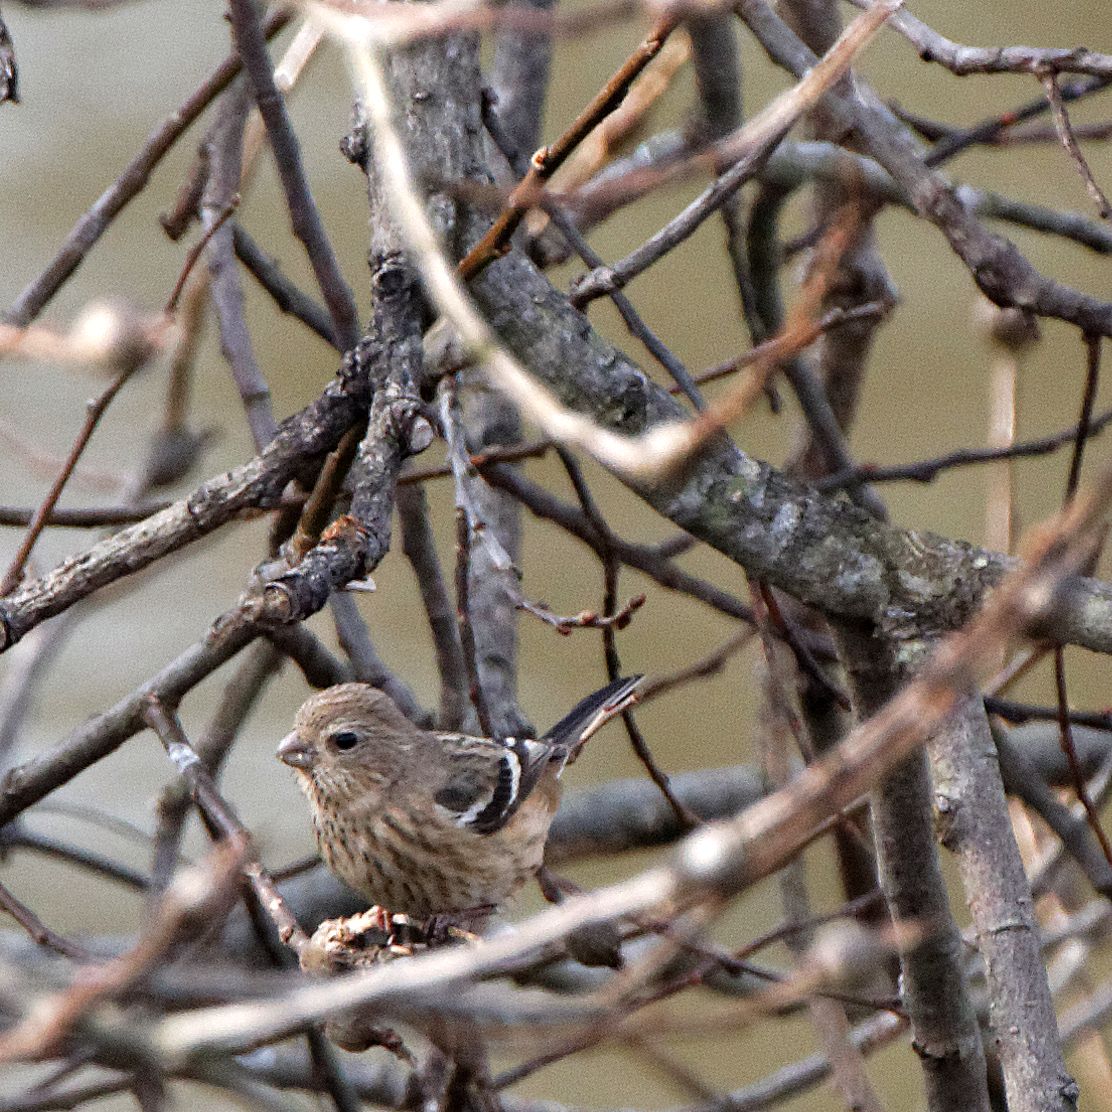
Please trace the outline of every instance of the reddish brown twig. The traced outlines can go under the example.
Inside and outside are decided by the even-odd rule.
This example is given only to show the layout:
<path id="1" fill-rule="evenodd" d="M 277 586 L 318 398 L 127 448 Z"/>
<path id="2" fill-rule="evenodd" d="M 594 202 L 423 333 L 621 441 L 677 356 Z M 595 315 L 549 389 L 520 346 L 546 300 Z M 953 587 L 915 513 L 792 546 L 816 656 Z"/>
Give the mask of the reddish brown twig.
<path id="1" fill-rule="evenodd" d="M 133 948 L 118 958 L 100 965 L 84 966 L 69 988 L 31 1010 L 20 1024 L 6 1031 L 0 1042 L 0 1061 L 42 1057 L 54 1051 L 84 1015 L 102 1000 L 117 996 L 141 979 L 162 960 L 183 937 L 209 928 L 228 911 L 235 888 L 232 882 L 241 862 L 235 848 L 226 845 L 217 848 L 204 868 L 193 869 L 168 890 L 154 920 Z"/>
<path id="2" fill-rule="evenodd" d="M 518 609 L 531 614 L 555 629 L 562 635 L 569 635 L 574 629 L 624 629 L 629 625 L 633 615 L 646 601 L 644 593 L 633 597 L 619 610 L 613 613 L 600 614 L 592 610 L 584 610 L 573 616 L 562 616 L 554 613 L 544 603 L 534 602 L 522 596 L 515 600 L 515 604 Z"/>
<path id="3" fill-rule="evenodd" d="M 347 430 L 334 450 L 328 454 L 311 491 L 305 500 L 294 532 L 288 545 L 292 561 L 296 563 L 319 542 L 322 532 L 328 524 L 333 505 L 353 461 L 365 431 L 365 427 L 361 421 Z"/>
<path id="4" fill-rule="evenodd" d="M 636 85 L 625 98 L 593 131 L 589 137 L 568 160 L 560 179 L 560 192 L 565 193 L 574 191 L 611 160 L 618 149 L 632 145 L 643 126 L 650 111 L 689 63 L 691 52 L 689 41 L 684 37 L 669 41 L 658 54 L 655 65 Z"/>
<path id="5" fill-rule="evenodd" d="M 459 263 L 458 275 L 467 282 L 508 250 L 511 237 L 534 202 L 538 191 L 597 124 L 621 104 L 632 84 L 650 62 L 657 56 L 679 21 L 678 15 L 670 14 L 658 20 L 642 42 L 568 128 L 553 144 L 541 148 L 532 156 L 530 171 L 512 192 L 506 208 L 483 237 Z"/>

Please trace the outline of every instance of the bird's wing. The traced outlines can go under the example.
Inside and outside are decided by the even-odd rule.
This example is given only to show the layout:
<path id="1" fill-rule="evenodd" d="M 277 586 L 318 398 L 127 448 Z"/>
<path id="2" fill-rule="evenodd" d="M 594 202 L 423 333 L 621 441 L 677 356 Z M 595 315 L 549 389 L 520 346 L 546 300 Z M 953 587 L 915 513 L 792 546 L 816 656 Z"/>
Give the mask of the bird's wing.
<path id="1" fill-rule="evenodd" d="M 551 744 L 543 741 L 510 738 L 502 741 L 464 735 L 441 735 L 440 740 L 449 756 L 446 782 L 434 793 L 434 800 L 458 825 L 482 834 L 494 833 L 506 824 L 535 787 L 554 752 Z"/>
<path id="2" fill-rule="evenodd" d="M 539 740 L 510 738 L 497 740 L 461 735 L 440 735 L 440 741 L 449 757 L 447 779 L 434 795 L 435 802 L 448 813 L 457 824 L 481 834 L 493 833 L 505 826 L 534 789 L 548 766 L 557 761 L 559 772 L 591 735 L 612 717 L 632 704 L 643 677 L 635 676 L 615 681 L 584 699 Z"/>

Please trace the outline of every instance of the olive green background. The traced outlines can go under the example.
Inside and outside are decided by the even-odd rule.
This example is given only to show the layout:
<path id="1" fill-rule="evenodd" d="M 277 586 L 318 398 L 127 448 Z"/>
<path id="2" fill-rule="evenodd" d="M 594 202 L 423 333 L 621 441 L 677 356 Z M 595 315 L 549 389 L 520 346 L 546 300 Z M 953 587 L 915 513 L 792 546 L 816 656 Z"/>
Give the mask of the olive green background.
<path id="1" fill-rule="evenodd" d="M 49 259 L 74 221 L 116 175 L 155 124 L 183 100 L 229 48 L 219 5 L 182 0 L 126 4 L 105 14 L 4 9 L 19 54 L 24 104 L 0 108 L 0 306 L 6 306 Z M 916 459 L 985 440 L 989 354 L 971 319 L 975 290 L 938 232 L 899 210 L 879 218 L 879 241 L 903 300 L 880 334 L 851 447 L 859 459 L 888 463 Z M 259 523 L 234 526 L 94 600 L 44 688 L 19 747 L 22 758 L 54 744 L 74 726 L 116 700 L 202 634 L 213 617 L 232 603 L 264 545 Z M 40 319 L 61 325 L 94 296 L 122 296 L 153 312 L 163 305 L 184 254 L 156 225 L 191 162 L 201 130 L 195 129 L 163 165 Z M 746 340 L 714 220 L 628 292 L 639 310 L 692 370 L 737 354 Z M 339 52 L 325 48 L 297 92 L 292 110 L 317 199 L 364 316 L 368 310 L 364 180 L 336 151 L 349 117 L 350 92 Z M 742 655 L 719 676 L 644 709 L 641 722 L 660 763 L 670 771 L 747 760 L 755 750 L 754 657 Z M 272 687 L 229 762 L 227 790 L 275 866 L 309 850 L 308 821 L 291 777 L 271 756 L 306 688 L 290 670 Z M 952 78 L 891 33 L 882 33 L 860 67 L 883 93 L 929 116 L 963 125 L 1040 94 L 1034 77 Z M 1112 31 L 1102 2 L 1049 5 L 950 2 L 914 4 L 915 13 L 955 39 L 979 44 L 1026 43 L 1112 50 Z M 140 908 L 137 899 L 57 865 L 20 854 L 0 865 L 2 880 L 60 931 L 131 931 Z M 0 365 L 0 415 L 45 452 L 63 455 L 81 423 L 83 402 L 100 385 L 57 366 L 9 360 Z M 625 572 L 623 595 L 648 588 L 651 599 L 620 639 L 625 668 L 655 673 L 674 669 L 709 651 L 730 632 L 729 623 L 699 604 L 673 597 Z M 666 1107 L 693 1099 L 634 1058 L 617 1051 L 544 1070 L 519 1091 L 576 1105 Z M 358 599 L 383 657 L 431 703 L 436 695 L 434 662 L 412 577 L 400 555 L 392 553 L 375 574 L 378 593 Z M 604 675 L 596 633 L 564 638 L 525 618 L 520 689 L 526 710 L 542 728 Z M 249 285 L 249 320 L 280 418 L 315 396 L 335 369 L 335 353 L 278 313 Z M 804 1018 L 702 1040 L 676 1040 L 672 1048 L 713 1088 L 737 1087 L 814 1048 L 814 1035 Z M 1095 213 L 1063 151 L 1053 145 L 973 152 L 948 168 L 955 178 L 1049 205 Z M 1020 436 L 1056 431 L 1074 421 L 1084 372 L 1082 345 L 1073 330 L 1052 323 L 1022 372 Z M 149 733 L 66 786 L 57 799 L 99 806 L 150 830 L 152 802 L 170 767 Z M 601 588 L 596 564 L 557 530 L 527 522 L 524 589 L 564 613 L 599 604 Z M 966 469 L 927 486 L 885 488 L 894 521 L 976 541 L 981 537 L 986 472 Z M 635 44 L 640 24 L 622 24 L 590 40 L 559 43 L 546 134 L 555 134 Z M 239 404 L 210 326 L 197 372 L 195 419 L 221 430 L 196 479 L 236 465 L 252 450 Z M 164 367 L 157 366 L 119 396 L 85 457 L 89 468 L 126 475 L 162 405 Z M 241 215 L 249 231 L 309 290 L 312 278 L 289 229 L 269 160 Z M 1009 231 L 1037 266 L 1099 296 L 1112 297 L 1112 263 L 1085 250 L 1032 234 Z M 699 183 L 663 192 L 621 214 L 592 237 L 603 256 L 614 259 L 640 241 L 699 189 Z M 1062 456 L 1017 466 L 1022 519 L 1029 524 L 1058 506 L 1068 460 Z M 665 537 L 671 529 L 615 483 L 588 467 L 604 506 L 623 534 L 644 540 Z M 740 446 L 776 462 L 790 446 L 796 418 L 790 403 L 779 418 L 762 409 L 734 431 Z M 610 730 L 594 744 L 570 776 L 578 785 L 639 771 L 619 730 Z M 902 1047 L 876 1058 L 870 1072 L 893 1109 L 919 1105 L 914 1056 Z M 40 499 L 50 478 L 0 439 L 0 501 L 27 505 Z M 66 816 L 43 814 L 31 820 L 36 828 L 83 838 L 139 866 L 144 847 Z M 739 943 L 778 921 L 776 887 L 766 884 L 745 898 L 724 935 Z M 1070 653 L 1071 692 L 1079 706 L 1107 703 L 1107 661 Z M 748 39 L 743 44 L 746 103 L 751 111 L 787 82 Z M 34 552 L 40 570 L 91 542 L 92 534 L 51 530 Z M 223 672 L 190 695 L 182 710 L 187 730 L 202 728 L 225 677 Z M 705 552 L 685 562 L 740 595 L 747 589 L 739 568 Z M 657 109 L 653 125 L 679 123 L 691 109 L 691 83 L 685 75 Z M 607 307 L 596 304 L 591 318 L 645 366 L 647 362 Z M 827 853 L 807 854 L 818 901 L 835 898 Z M 429 489 L 449 560 L 451 489 L 442 482 Z M 643 864 L 647 856 L 576 872 L 584 883 L 603 883 Z M 113 502 L 111 491 L 72 482 L 63 505 Z M 1098 179 L 1112 190 L 1112 159 L 1103 145 L 1085 146 Z M 567 490 L 557 464 L 530 463 L 530 474 Z M 821 1089 L 790 1107 L 839 1108 L 833 1093 Z M 1077 122 L 1102 118 L 1108 95 L 1074 111 Z M 19 531 L 0 533 L 0 558 L 10 559 Z M 1050 682 L 1040 675 L 1022 693 L 1047 698 Z M 804 228 L 805 207 L 795 205 L 788 227 Z M 1091 462 L 1108 454 L 1104 440 L 1090 445 Z"/>

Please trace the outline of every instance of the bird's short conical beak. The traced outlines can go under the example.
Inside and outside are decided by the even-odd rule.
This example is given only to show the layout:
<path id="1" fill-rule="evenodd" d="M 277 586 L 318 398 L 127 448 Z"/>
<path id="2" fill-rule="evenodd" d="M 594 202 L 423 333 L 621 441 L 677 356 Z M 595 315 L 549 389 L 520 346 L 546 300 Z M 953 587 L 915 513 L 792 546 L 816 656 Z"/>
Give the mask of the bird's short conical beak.
<path id="1" fill-rule="evenodd" d="M 291 767 L 299 769 L 307 769 L 311 767 L 313 754 L 311 748 L 303 742 L 296 732 L 288 735 L 283 739 L 278 748 L 276 754 L 279 759 Z"/>

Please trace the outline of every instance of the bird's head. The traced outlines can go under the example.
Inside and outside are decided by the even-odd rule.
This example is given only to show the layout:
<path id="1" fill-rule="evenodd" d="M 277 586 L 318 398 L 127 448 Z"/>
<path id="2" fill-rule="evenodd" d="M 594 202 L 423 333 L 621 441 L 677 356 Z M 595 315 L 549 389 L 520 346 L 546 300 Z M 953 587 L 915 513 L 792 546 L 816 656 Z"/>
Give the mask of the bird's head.
<path id="1" fill-rule="evenodd" d="M 365 684 L 349 683 L 328 688 L 311 696 L 298 710 L 293 731 L 279 744 L 277 757 L 298 772 L 306 789 L 312 788 L 331 797 L 342 796 L 361 798 L 383 791 L 394 781 L 422 736 L 420 730 L 406 718 L 387 695 Z"/>

